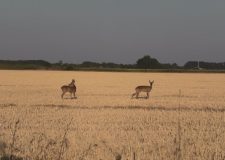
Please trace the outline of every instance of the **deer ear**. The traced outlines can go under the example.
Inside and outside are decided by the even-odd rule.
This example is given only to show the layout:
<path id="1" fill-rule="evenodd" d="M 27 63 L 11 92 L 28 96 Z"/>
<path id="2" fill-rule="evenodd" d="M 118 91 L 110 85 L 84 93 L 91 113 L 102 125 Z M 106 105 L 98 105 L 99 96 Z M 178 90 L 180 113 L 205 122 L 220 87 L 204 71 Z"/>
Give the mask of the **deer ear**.
<path id="1" fill-rule="evenodd" d="M 154 80 L 151 82 L 154 83 Z"/>

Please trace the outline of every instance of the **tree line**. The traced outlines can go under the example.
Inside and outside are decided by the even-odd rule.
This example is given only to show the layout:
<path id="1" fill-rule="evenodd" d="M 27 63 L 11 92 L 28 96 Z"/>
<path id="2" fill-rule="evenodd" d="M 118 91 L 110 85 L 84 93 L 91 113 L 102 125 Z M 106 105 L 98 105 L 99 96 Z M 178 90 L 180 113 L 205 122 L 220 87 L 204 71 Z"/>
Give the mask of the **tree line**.
<path id="1" fill-rule="evenodd" d="M 0 69 L 33 69 L 54 70 L 67 70 L 94 69 L 98 70 L 105 69 L 112 69 L 110 70 L 119 69 L 167 69 L 171 70 L 180 69 L 185 69 L 189 70 L 193 69 L 218 70 L 225 70 L 225 62 L 219 63 L 207 62 L 199 61 L 201 62 L 195 61 L 189 61 L 182 66 L 180 66 L 175 63 L 169 64 L 171 63 L 161 63 L 155 58 L 150 57 L 152 56 L 147 55 L 137 60 L 135 64 L 126 64 L 106 63 L 107 62 L 100 63 L 88 61 L 84 61 L 83 63 L 79 64 L 67 63 L 63 63 L 63 61 L 60 61 L 56 63 L 52 63 L 42 60 L 0 60 Z"/>

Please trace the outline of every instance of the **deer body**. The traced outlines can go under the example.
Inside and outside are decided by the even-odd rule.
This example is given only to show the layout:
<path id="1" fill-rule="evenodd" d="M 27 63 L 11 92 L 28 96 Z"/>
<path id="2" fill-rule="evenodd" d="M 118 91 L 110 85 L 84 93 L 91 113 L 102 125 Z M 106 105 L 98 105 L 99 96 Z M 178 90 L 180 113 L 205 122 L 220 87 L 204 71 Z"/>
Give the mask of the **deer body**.
<path id="1" fill-rule="evenodd" d="M 72 82 L 68 85 L 63 85 L 61 88 L 62 92 L 63 92 L 61 96 L 62 99 L 64 95 L 64 94 L 68 92 L 71 94 L 71 99 L 73 94 L 74 98 L 75 98 L 75 94 L 76 90 L 75 82 L 73 79 Z"/>
<path id="2" fill-rule="evenodd" d="M 132 99 L 136 94 L 136 98 L 138 98 L 140 93 L 142 92 L 146 92 L 147 96 L 146 98 L 149 98 L 149 93 L 151 92 L 154 81 L 150 82 L 152 81 L 149 81 L 150 85 L 148 86 L 137 86 L 135 89 L 135 93 L 132 94 Z"/>

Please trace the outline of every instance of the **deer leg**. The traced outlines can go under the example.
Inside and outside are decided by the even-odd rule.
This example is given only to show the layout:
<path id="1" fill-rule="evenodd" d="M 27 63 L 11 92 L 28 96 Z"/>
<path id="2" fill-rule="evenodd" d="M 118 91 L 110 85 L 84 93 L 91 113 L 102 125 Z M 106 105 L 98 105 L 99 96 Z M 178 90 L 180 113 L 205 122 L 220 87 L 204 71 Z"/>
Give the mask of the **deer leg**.
<path id="1" fill-rule="evenodd" d="M 64 91 L 61 96 L 62 100 L 65 93 Z"/>
<path id="2" fill-rule="evenodd" d="M 139 92 L 136 92 L 136 99 L 140 98 L 139 97 Z"/>
<path id="3" fill-rule="evenodd" d="M 149 98 L 149 92 L 147 92 L 147 98 Z"/>
<path id="4" fill-rule="evenodd" d="M 131 98 L 133 98 L 136 94 L 136 92 L 132 94 Z"/>

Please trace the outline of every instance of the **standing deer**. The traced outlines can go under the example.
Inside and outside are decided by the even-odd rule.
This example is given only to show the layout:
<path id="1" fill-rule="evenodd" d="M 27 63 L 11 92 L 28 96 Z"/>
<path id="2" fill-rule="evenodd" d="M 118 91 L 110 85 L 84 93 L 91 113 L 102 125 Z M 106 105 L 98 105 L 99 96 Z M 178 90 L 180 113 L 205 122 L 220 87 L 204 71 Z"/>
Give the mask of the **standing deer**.
<path id="1" fill-rule="evenodd" d="M 152 82 L 149 80 L 150 85 L 148 86 L 137 86 L 135 89 L 135 93 L 132 94 L 132 99 L 136 94 L 136 98 L 138 98 L 140 92 L 146 92 L 147 93 L 147 97 L 145 98 L 149 98 L 149 93 L 151 92 L 154 81 L 154 79 Z"/>
<path id="2" fill-rule="evenodd" d="M 64 95 L 64 94 L 68 92 L 71 94 L 71 100 L 73 98 L 72 95 L 72 93 L 75 99 L 76 86 L 75 85 L 75 80 L 71 80 L 73 81 L 68 85 L 63 85 L 61 88 L 62 92 L 63 92 L 61 96 L 62 100 Z"/>

